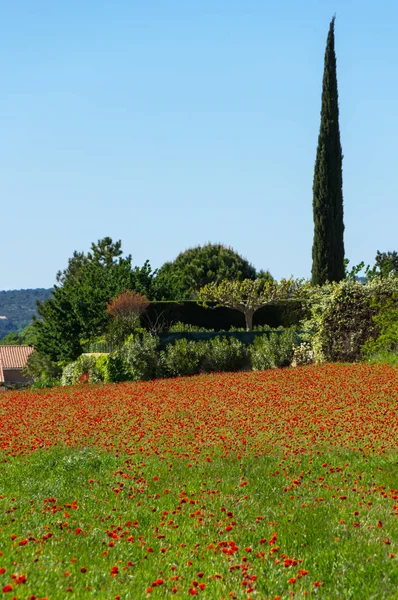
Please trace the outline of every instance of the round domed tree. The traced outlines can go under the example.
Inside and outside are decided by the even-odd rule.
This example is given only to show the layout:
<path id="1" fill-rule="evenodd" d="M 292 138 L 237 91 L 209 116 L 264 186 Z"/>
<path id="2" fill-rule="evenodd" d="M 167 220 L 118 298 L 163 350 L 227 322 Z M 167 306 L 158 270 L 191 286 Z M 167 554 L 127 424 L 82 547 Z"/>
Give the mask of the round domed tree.
<path id="1" fill-rule="evenodd" d="M 159 300 L 178 300 L 195 299 L 199 290 L 209 283 L 219 283 L 224 280 L 233 280 L 256 279 L 256 268 L 232 249 L 221 244 L 208 244 L 202 246 L 197 246 L 180 253 L 173 262 L 166 262 L 158 271 L 153 284 L 153 296 Z"/>

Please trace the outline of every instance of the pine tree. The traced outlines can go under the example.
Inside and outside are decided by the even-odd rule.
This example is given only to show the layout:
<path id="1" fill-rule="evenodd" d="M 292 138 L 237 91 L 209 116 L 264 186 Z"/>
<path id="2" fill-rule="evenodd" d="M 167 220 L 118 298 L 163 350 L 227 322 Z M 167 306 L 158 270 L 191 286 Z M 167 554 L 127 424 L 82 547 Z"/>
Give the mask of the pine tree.
<path id="1" fill-rule="evenodd" d="M 312 285 L 321 285 L 328 281 L 339 281 L 344 278 L 344 239 L 342 176 L 342 152 L 340 140 L 338 97 L 334 32 L 335 16 L 330 24 L 325 54 L 320 131 L 314 172 L 313 191 L 314 236 L 312 252 Z"/>

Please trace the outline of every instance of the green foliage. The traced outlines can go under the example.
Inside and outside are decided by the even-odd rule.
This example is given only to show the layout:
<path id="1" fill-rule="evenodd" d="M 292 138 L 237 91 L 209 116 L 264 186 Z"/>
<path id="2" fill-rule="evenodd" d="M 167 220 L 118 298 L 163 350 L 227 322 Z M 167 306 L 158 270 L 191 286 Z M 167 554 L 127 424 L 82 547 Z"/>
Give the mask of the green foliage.
<path id="1" fill-rule="evenodd" d="M 34 346 L 36 341 L 36 335 L 34 327 L 32 323 L 20 332 L 13 331 L 7 335 L 0 341 L 0 345 L 30 345 Z"/>
<path id="2" fill-rule="evenodd" d="M 362 358 L 361 347 L 365 345 L 368 341 L 376 338 L 379 332 L 379 324 L 374 319 L 382 306 L 394 299 L 398 292 L 398 278 L 390 277 L 388 278 L 376 278 L 364 284 L 355 281 L 345 280 L 338 283 L 328 284 L 321 287 L 317 286 L 307 290 L 307 301 L 310 314 L 310 318 L 302 322 L 302 329 L 312 332 L 312 342 L 317 362 L 355 362 Z"/>
<path id="3" fill-rule="evenodd" d="M 208 244 L 191 248 L 179 254 L 173 262 L 167 262 L 159 269 L 153 282 L 153 297 L 158 300 L 180 300 L 196 298 L 198 291 L 208 283 L 220 283 L 223 279 L 232 280 L 255 279 L 256 275 L 255 269 L 251 264 L 232 249 L 219 244 Z"/>
<path id="4" fill-rule="evenodd" d="M 124 371 L 127 380 L 149 380 L 155 378 L 157 373 L 159 360 L 158 345 L 159 341 L 156 336 L 146 332 L 142 332 L 141 334 L 132 334 L 117 353 L 121 356 Z"/>
<path id="5" fill-rule="evenodd" d="M 205 307 L 194 301 L 173 302 L 165 301 L 157 301 L 151 303 L 146 312 L 141 319 L 142 326 L 153 332 L 170 331 L 177 322 L 200 329 L 223 331 L 243 329 L 245 325 L 245 319 L 243 313 L 226 307 L 215 307 L 215 303 L 207 303 Z M 265 305 L 256 311 L 253 318 L 254 328 L 258 326 L 265 326 L 276 327 L 280 326 L 287 327 L 299 324 L 306 315 L 306 310 L 300 298 L 287 298 Z"/>
<path id="6" fill-rule="evenodd" d="M 375 262 L 375 267 L 380 277 L 387 277 L 391 275 L 398 275 L 398 253 L 395 251 L 382 253 L 378 250 L 376 255 Z"/>
<path id="7" fill-rule="evenodd" d="M 273 331 L 269 336 L 266 335 L 256 338 L 254 343 L 250 350 L 252 365 L 254 370 L 262 370 L 272 368 L 280 368 L 288 366 L 292 364 L 294 353 L 294 347 L 297 343 L 297 335 L 294 329 L 290 328 L 279 333 Z"/>
<path id="8" fill-rule="evenodd" d="M 365 272 L 367 280 L 370 280 L 376 278 L 384 278 L 398 275 L 398 254 L 396 251 L 390 252 L 390 251 L 381 253 L 378 249 L 375 259 L 375 264 L 371 269 L 368 265 Z"/>
<path id="9" fill-rule="evenodd" d="M 113 243 L 111 238 L 107 237 L 92 246 L 87 254 L 75 252 L 68 265 L 67 269 L 57 274 L 57 284 L 54 289 L 52 297 L 38 306 L 40 320 L 35 321 L 37 340 L 36 347 L 52 359 L 58 361 L 69 361 L 78 357 L 81 352 L 80 339 L 90 339 L 102 334 L 106 329 L 111 317 L 106 312 L 108 302 L 119 293 L 127 289 L 134 289 L 136 281 L 131 262 L 131 256 L 121 258 L 121 241 Z"/>
<path id="10" fill-rule="evenodd" d="M 246 346 L 234 337 L 226 338 L 217 337 L 210 340 L 206 343 L 207 349 L 201 366 L 201 370 L 207 372 L 240 371 L 250 369 L 251 365 L 248 351 Z"/>
<path id="11" fill-rule="evenodd" d="M 109 354 L 107 363 L 106 368 L 106 374 L 107 379 L 105 381 L 109 382 L 114 383 L 120 382 L 128 380 L 128 376 L 123 359 L 121 351 L 117 351 Z"/>
<path id="12" fill-rule="evenodd" d="M 312 284 L 317 285 L 342 280 L 345 274 L 344 257 L 344 240 L 342 177 L 342 152 L 340 140 L 338 96 L 334 31 L 335 20 L 333 17 L 330 27 L 326 46 L 322 98 L 321 120 L 313 182 L 313 200 L 314 234 L 312 253 Z"/>
<path id="13" fill-rule="evenodd" d="M 110 354 L 101 354 L 96 357 L 96 363 L 95 365 L 96 373 L 98 373 L 99 381 L 103 382 L 108 383 L 112 381 L 110 373 L 109 363 L 110 363 Z"/>
<path id="14" fill-rule="evenodd" d="M 248 331 L 253 330 L 253 316 L 255 312 L 264 306 L 279 299 L 291 297 L 299 294 L 302 286 L 302 280 L 287 279 L 282 279 L 278 282 L 272 279 L 263 278 L 254 280 L 246 279 L 242 281 L 229 281 L 225 280 L 218 284 L 214 283 L 210 283 L 202 288 L 199 293 L 199 299 L 205 307 L 209 302 L 213 302 L 220 306 L 228 307 L 243 313 L 245 317 L 246 325 Z"/>
<path id="15" fill-rule="evenodd" d="M 33 378 L 35 387 L 50 387 L 58 383 L 62 373 L 62 370 L 57 363 L 53 362 L 47 355 L 41 353 L 37 350 L 34 350 L 28 359 L 24 372 L 27 376 Z"/>
<path id="16" fill-rule="evenodd" d="M 0 319 L 0 340 L 11 333 L 13 333 L 17 332 L 17 328 L 9 319 L 5 318 L 6 319 Z"/>
<path id="17" fill-rule="evenodd" d="M 285 331 L 281 328 L 278 332 L 272 331 L 269 339 L 267 335 L 258 337 L 255 343 L 251 348 L 234 336 L 220 337 L 197 341 L 181 338 L 168 343 L 163 351 L 158 337 L 143 330 L 133 335 L 118 349 L 110 354 L 94 355 L 82 355 L 75 361 L 64 368 L 62 379 L 63 386 L 79 383 L 118 382 L 132 380 L 146 380 L 163 377 L 189 376 L 205 372 L 237 371 L 250 370 L 252 366 L 252 357 L 254 356 L 253 368 L 260 369 L 285 366 L 291 363 L 293 356 L 293 345 L 298 341 L 294 327 Z"/>
<path id="18" fill-rule="evenodd" d="M 203 327 L 200 327 L 179 321 L 171 326 L 169 329 L 169 332 L 212 332 L 215 330 L 211 329 L 207 329 Z"/>
<path id="19" fill-rule="evenodd" d="M 374 315 L 373 319 L 378 329 L 378 333 L 377 337 L 366 341 L 361 350 L 362 354 L 366 359 L 377 362 L 390 362 L 393 355 L 398 355 L 398 284 L 396 292 L 395 290 L 387 300 L 377 297 L 372 299 L 372 307 L 378 312 Z M 395 278 L 389 280 L 394 281 Z"/>
<path id="20" fill-rule="evenodd" d="M 374 312 L 369 303 L 369 292 L 368 287 L 357 282 L 349 280 L 345 280 L 339 284 L 335 283 L 313 288 L 309 294 L 309 300 L 311 317 L 303 323 L 302 328 L 312 332 L 312 342 L 317 362 L 354 362 L 360 359 L 360 348 L 369 336 L 374 335 L 375 327 L 372 319 Z"/>
<path id="21" fill-rule="evenodd" d="M 161 352 L 161 364 L 165 376 L 187 376 L 194 375 L 199 373 L 207 351 L 207 346 L 206 342 L 195 342 L 184 339 L 180 339 L 173 344 L 168 344 L 166 351 Z"/>
<path id="22" fill-rule="evenodd" d="M 97 366 L 97 358 L 93 355 L 81 355 L 77 360 L 67 365 L 63 370 L 61 380 L 61 385 L 73 385 L 79 383 L 84 383 L 88 382 L 93 383 L 98 383 L 103 380 Z"/>
<path id="23" fill-rule="evenodd" d="M 368 364 L 386 364 L 393 367 L 398 367 L 398 352 L 393 352 L 381 351 L 370 355 L 367 359 Z"/>

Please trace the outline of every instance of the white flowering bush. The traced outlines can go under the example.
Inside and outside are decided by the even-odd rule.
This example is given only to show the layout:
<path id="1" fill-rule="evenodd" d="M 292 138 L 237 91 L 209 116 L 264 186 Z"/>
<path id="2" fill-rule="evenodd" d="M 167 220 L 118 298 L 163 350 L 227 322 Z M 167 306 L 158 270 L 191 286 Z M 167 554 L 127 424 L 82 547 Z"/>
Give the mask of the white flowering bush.
<path id="1" fill-rule="evenodd" d="M 61 385 L 63 386 L 72 385 L 76 383 L 77 379 L 75 380 L 74 376 L 76 364 L 77 363 L 73 362 L 65 366 L 62 373 L 61 380 Z"/>
<path id="2" fill-rule="evenodd" d="M 293 346 L 293 359 L 292 364 L 296 366 L 311 364 L 315 362 L 315 352 L 310 341 L 304 341 L 297 345 Z"/>
<path id="3" fill-rule="evenodd" d="M 398 277 L 390 277 L 386 278 L 376 278 L 365 284 L 350 280 L 344 280 L 339 283 L 327 284 L 323 286 L 308 287 L 305 294 L 305 301 L 311 317 L 300 324 L 302 329 L 311 332 L 312 345 L 317 362 L 355 362 L 362 359 L 361 348 L 368 340 L 375 339 L 379 332 L 379 327 L 374 318 L 378 313 L 378 307 L 398 294 Z"/>
<path id="4" fill-rule="evenodd" d="M 74 385 L 80 382 L 84 378 L 81 376 L 86 376 L 85 380 L 91 383 L 98 383 L 104 380 L 102 373 L 97 367 L 97 360 L 95 356 L 81 355 L 77 360 L 67 365 L 63 370 L 61 378 L 61 385 Z"/>

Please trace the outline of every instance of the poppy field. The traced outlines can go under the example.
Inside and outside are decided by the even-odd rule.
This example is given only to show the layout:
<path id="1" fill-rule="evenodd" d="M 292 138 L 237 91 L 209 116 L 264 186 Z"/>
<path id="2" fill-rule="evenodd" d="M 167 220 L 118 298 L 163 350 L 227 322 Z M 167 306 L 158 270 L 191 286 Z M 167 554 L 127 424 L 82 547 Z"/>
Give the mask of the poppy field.
<path id="1" fill-rule="evenodd" d="M 99 598 L 104 599 L 179 598 L 271 600 L 292 598 L 398 599 L 398 369 L 383 365 L 331 365 L 205 376 L 110 385 L 88 385 L 0 394 L 0 595 L 6 598 L 29 599 Z"/>

